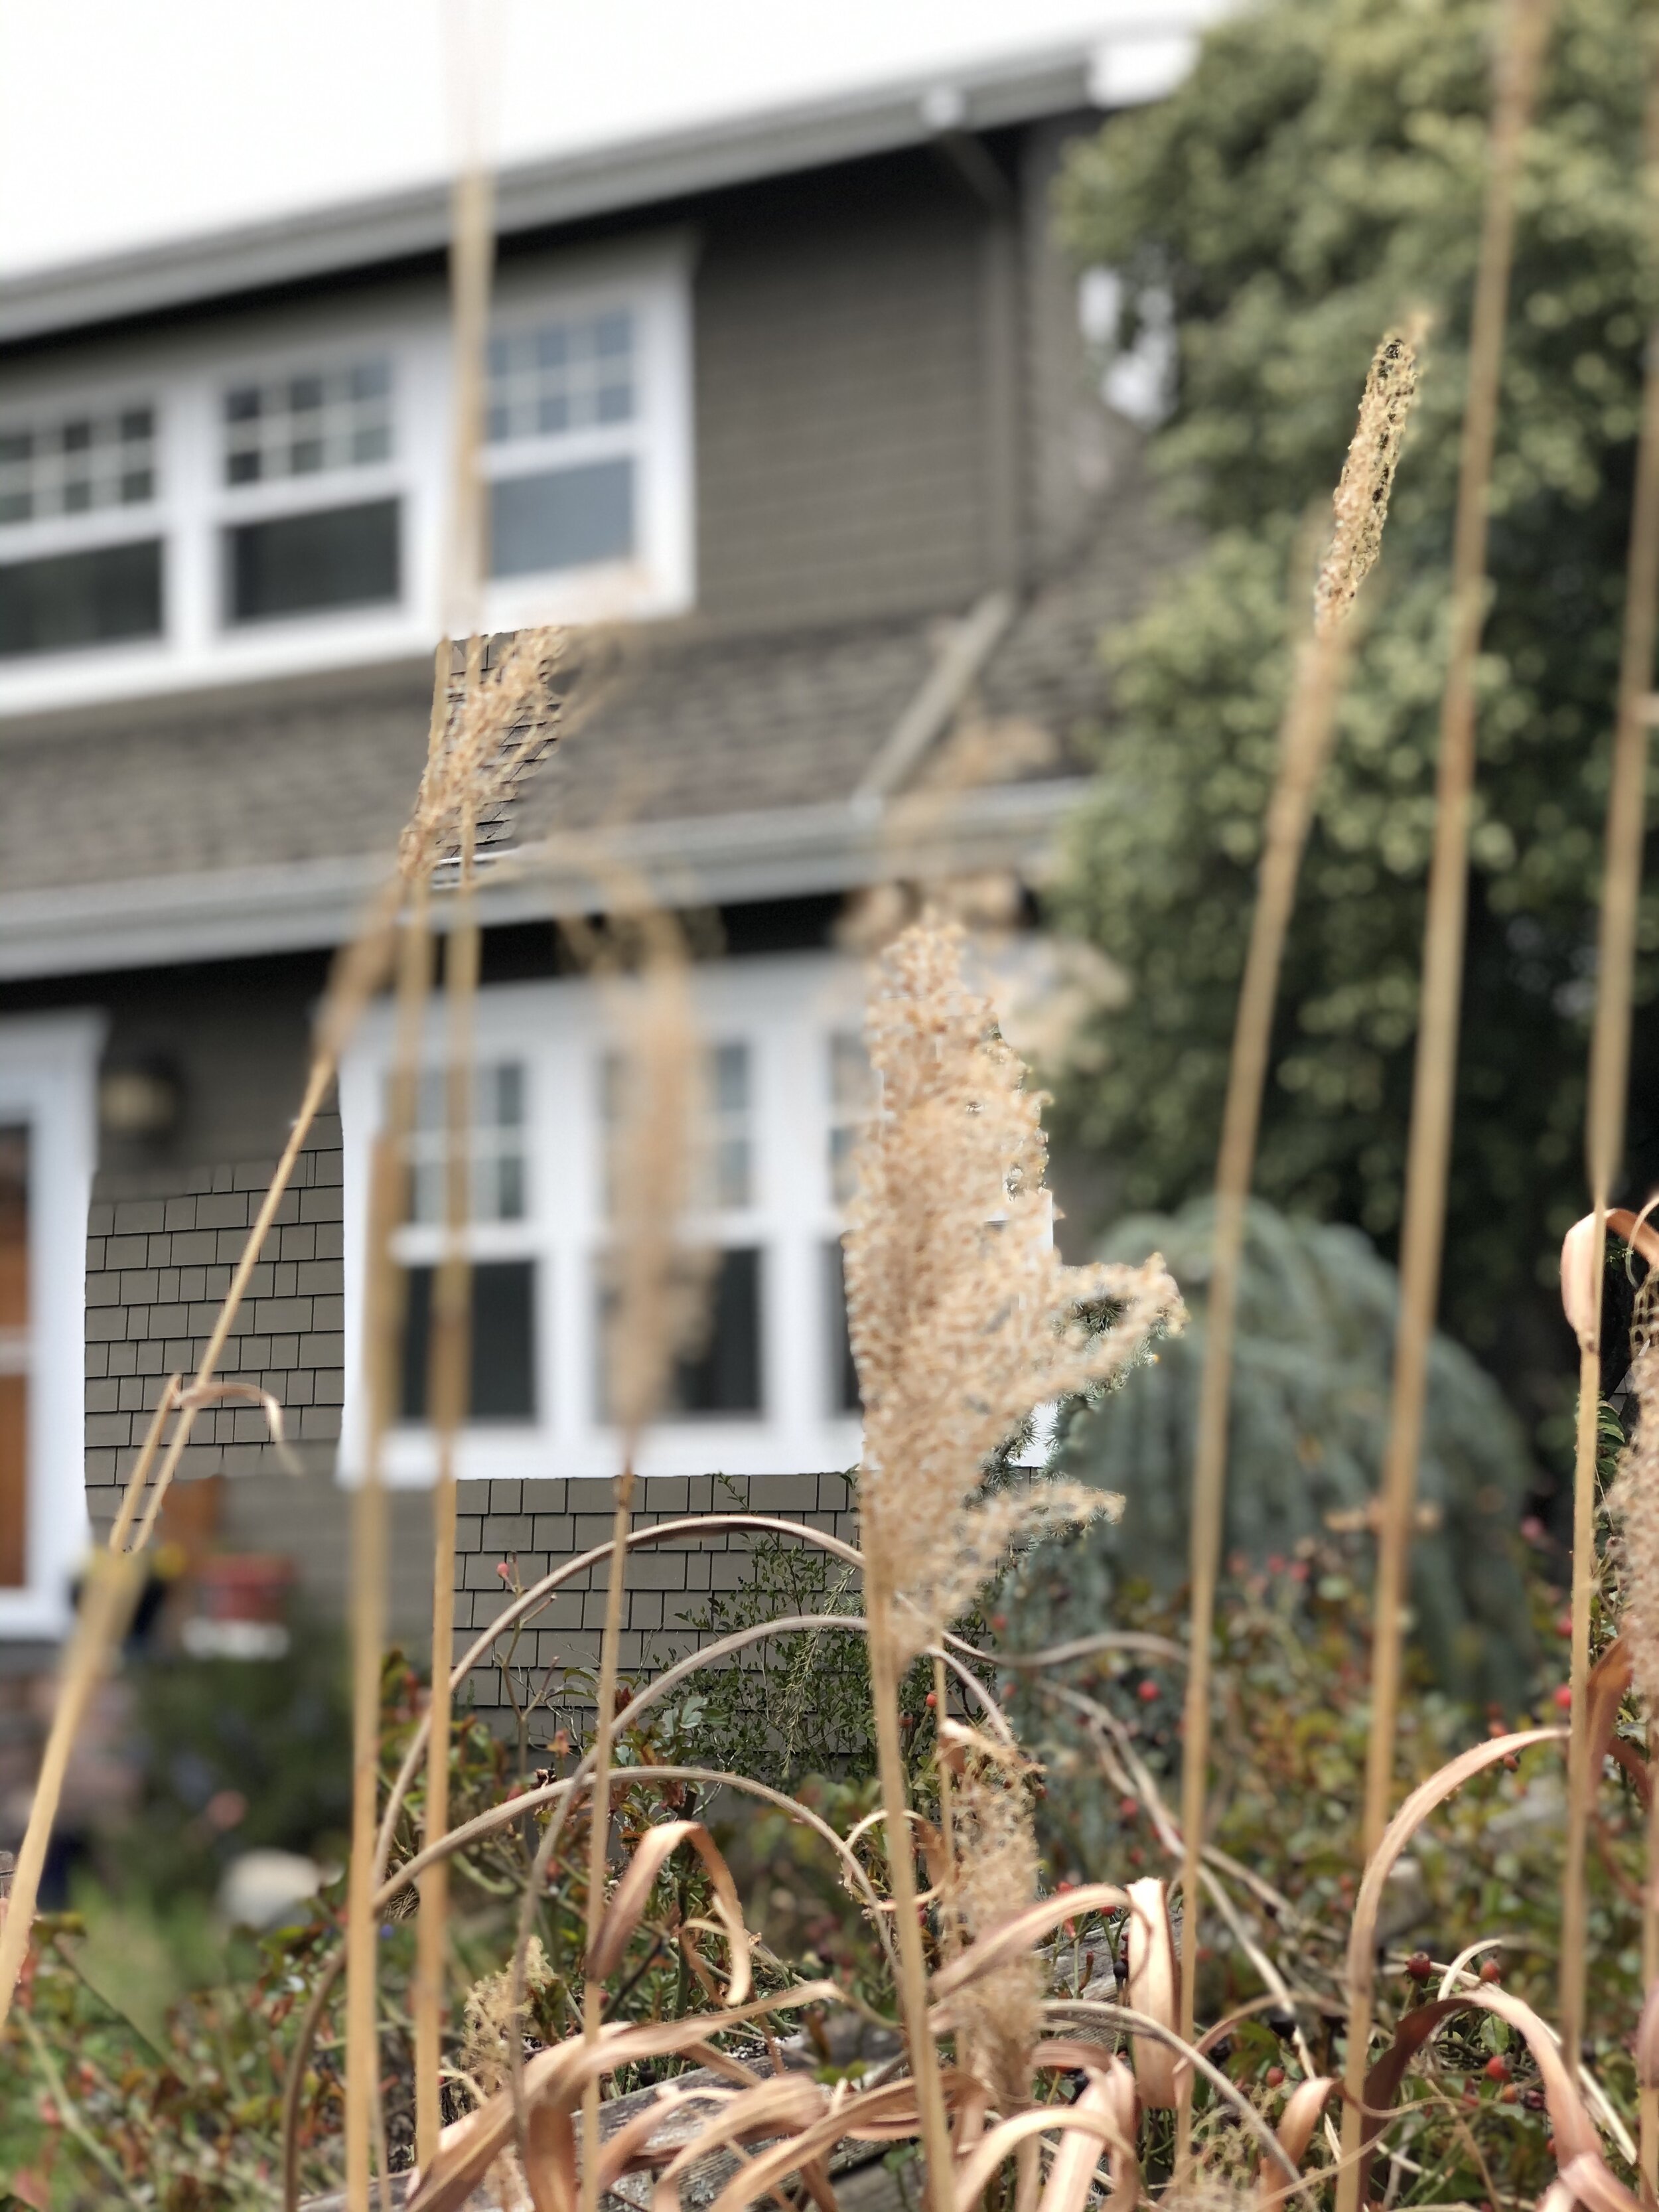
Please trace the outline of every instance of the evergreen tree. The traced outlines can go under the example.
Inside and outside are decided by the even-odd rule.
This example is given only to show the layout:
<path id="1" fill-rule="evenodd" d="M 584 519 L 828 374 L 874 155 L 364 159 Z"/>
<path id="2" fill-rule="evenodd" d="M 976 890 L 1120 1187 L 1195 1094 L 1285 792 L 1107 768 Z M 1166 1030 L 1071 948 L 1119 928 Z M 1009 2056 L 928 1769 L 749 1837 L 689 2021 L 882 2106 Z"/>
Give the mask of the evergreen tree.
<path id="1" fill-rule="evenodd" d="M 1127 1005 L 1104 1013 L 1061 1102 L 1071 1133 L 1114 1164 L 1117 1206 L 1175 1206 L 1212 1182 L 1225 1069 L 1291 642 L 1308 621 L 1308 517 L 1334 486 L 1370 351 L 1385 327 L 1420 307 L 1436 320 L 1332 769 L 1322 791 L 1286 963 L 1256 1188 L 1274 1202 L 1358 1224 L 1387 1245 L 1400 1218 L 1447 614 L 1447 571 L 1497 9 L 1486 0 L 1269 0 L 1210 32 L 1193 75 L 1168 101 L 1112 118 L 1076 152 L 1060 184 L 1060 227 L 1078 260 L 1121 272 L 1125 340 L 1149 321 L 1173 322 L 1172 408 L 1152 447 L 1170 499 L 1204 529 L 1203 550 L 1108 648 L 1115 690 L 1096 793 L 1076 823 L 1055 910 L 1125 972 Z M 1553 1282 L 1559 1235 L 1584 1205 L 1582 1128 L 1597 889 L 1644 334 L 1653 302 L 1638 154 L 1650 21 L 1636 0 L 1562 0 L 1524 176 L 1492 502 L 1492 606 L 1480 668 L 1480 765 L 1444 1310 L 1448 1325 L 1504 1379 L 1541 1442 L 1570 1457 L 1573 1356 Z M 1659 976 L 1659 897 L 1651 865 L 1644 918 L 1626 1193 L 1643 1198 L 1659 1171 L 1659 1039 L 1647 1012 Z"/>

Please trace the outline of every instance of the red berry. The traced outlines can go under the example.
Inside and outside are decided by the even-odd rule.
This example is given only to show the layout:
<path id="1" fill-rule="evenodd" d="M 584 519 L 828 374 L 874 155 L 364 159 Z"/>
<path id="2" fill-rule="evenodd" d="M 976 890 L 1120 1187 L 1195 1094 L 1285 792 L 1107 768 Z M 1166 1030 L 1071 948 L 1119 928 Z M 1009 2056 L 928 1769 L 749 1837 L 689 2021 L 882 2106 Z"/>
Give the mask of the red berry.
<path id="1" fill-rule="evenodd" d="M 927 1706 L 930 1711 L 935 1709 L 937 1703 L 936 1692 L 931 1690 L 927 1693 L 925 1702 Z"/>
<path id="2" fill-rule="evenodd" d="M 1285 2078 L 1285 2069 L 1280 2066 L 1275 2064 L 1267 2069 L 1264 2076 L 1265 2084 L 1271 2089 L 1275 2089 L 1282 2086 Z"/>
<path id="3" fill-rule="evenodd" d="M 1571 1711 L 1572 1694 L 1571 1685 L 1565 1683 L 1558 1686 L 1553 1694 L 1553 1700 L 1558 1709 L 1565 1712 Z"/>
<path id="4" fill-rule="evenodd" d="M 1006 1630 L 1007 1626 L 1007 1616 L 1002 1613 L 997 1613 L 991 1617 L 991 1625 L 994 1630 L 1000 1633 Z"/>
<path id="5" fill-rule="evenodd" d="M 1564 1638 L 1571 1638 L 1573 1625 L 1571 1613 L 1564 1613 L 1557 1620 L 1555 1625 L 1557 1632 Z"/>
<path id="6" fill-rule="evenodd" d="M 1509 2059 L 1501 2054 L 1495 2054 L 1487 2061 L 1484 2070 L 1487 2078 L 1495 2082 L 1502 2082 L 1507 2080 L 1510 2070 Z"/>
<path id="7" fill-rule="evenodd" d="M 1419 1985 L 1426 1984 L 1433 1976 L 1433 1964 L 1429 1954 L 1419 1949 L 1412 1954 L 1406 1962 L 1405 1972 Z"/>
<path id="8" fill-rule="evenodd" d="M 1160 1693 L 1158 1683 L 1149 1676 L 1139 1683 L 1137 1694 L 1142 1702 L 1150 1703 L 1157 1699 Z"/>
<path id="9" fill-rule="evenodd" d="M 1505 2085 L 1500 2093 L 1500 2101 L 1507 2105 L 1512 2105 L 1519 2102 L 1520 2092 L 1513 2082 Z"/>
<path id="10" fill-rule="evenodd" d="M 1512 1753 L 1504 1754 L 1501 1763 L 1504 1769 L 1512 1772 L 1518 1771 L 1518 1758 Z"/>
<path id="11" fill-rule="evenodd" d="M 1479 1978 L 1482 1983 L 1490 1984 L 1500 1983 L 1503 1978 L 1501 1966 L 1496 1958 L 1489 1958 L 1481 1964 L 1479 1972 Z"/>
<path id="12" fill-rule="evenodd" d="M 1140 1809 L 1139 1799 L 1126 1795 L 1120 1799 L 1118 1808 L 1120 1817 L 1126 1821 L 1132 1821 L 1138 1818 Z"/>

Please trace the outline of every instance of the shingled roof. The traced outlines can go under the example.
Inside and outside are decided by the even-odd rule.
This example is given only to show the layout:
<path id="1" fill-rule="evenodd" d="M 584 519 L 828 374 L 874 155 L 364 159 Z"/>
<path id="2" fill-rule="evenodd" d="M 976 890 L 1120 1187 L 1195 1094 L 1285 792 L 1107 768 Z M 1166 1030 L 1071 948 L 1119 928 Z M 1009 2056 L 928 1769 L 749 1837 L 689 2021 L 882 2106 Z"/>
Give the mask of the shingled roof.
<path id="1" fill-rule="evenodd" d="M 1116 503 L 1073 562 L 1019 605 L 994 594 L 951 619 L 876 622 L 782 635 L 715 635 L 689 628 L 634 633 L 621 647 L 596 706 L 524 781 L 483 836 L 496 918 L 590 903 L 596 878 L 581 857 L 597 838 L 676 894 L 715 900 L 836 889 L 910 871 L 917 840 L 953 850 L 963 865 L 1035 866 L 1087 767 L 1081 734 L 1110 708 L 1097 638 L 1139 603 L 1157 533 Z M 15 976 L 203 958 L 339 941 L 390 863 L 425 757 L 429 666 L 405 663 L 356 673 L 0 725 L 0 973 Z M 896 838 L 892 802 L 932 786 L 937 801 Z"/>

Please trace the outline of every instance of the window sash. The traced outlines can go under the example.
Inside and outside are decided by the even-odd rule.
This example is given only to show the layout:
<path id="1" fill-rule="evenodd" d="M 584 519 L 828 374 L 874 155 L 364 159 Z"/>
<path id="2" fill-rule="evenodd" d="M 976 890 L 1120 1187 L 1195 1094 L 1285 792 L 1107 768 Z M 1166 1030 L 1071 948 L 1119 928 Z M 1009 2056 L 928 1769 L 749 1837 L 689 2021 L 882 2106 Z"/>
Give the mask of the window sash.
<path id="1" fill-rule="evenodd" d="M 824 1255 L 844 1226 L 830 1198 L 826 1164 L 831 1111 L 824 1072 L 834 1017 L 822 1005 L 830 985 L 853 994 L 862 981 L 856 966 L 836 954 L 763 956 L 696 975 L 697 1029 L 708 1042 L 746 1042 L 754 1179 L 743 1210 L 687 1215 L 676 1231 L 686 1248 L 758 1253 L 758 1409 L 665 1410 L 646 1437 L 643 1471 L 679 1474 L 846 1467 L 857 1454 L 857 1415 L 843 1408 L 832 1367 L 834 1329 Z M 614 1045 L 599 992 L 586 982 L 568 979 L 487 988 L 479 997 L 475 1028 L 481 1063 L 520 1050 L 526 1065 L 525 1130 L 529 1163 L 523 1220 L 470 1223 L 462 1242 L 472 1261 L 534 1261 L 538 1395 L 536 1419 L 528 1434 L 474 1423 L 461 1442 L 463 1474 L 611 1475 L 619 1442 L 601 1403 L 604 1272 L 615 1237 L 605 1193 L 604 1065 Z M 367 1174 L 371 1131 L 382 1111 L 390 1017 L 348 1066 L 342 1090 L 347 1137 L 348 1242 L 362 1232 L 358 1195 Z M 387 1443 L 392 1480 L 426 1480 L 431 1473 L 433 1439 L 421 1424 L 403 1424 Z M 441 1222 L 400 1228 L 393 1250 L 404 1264 L 434 1266 L 447 1246 Z M 348 1329 L 361 1328 L 361 1273 L 349 1273 Z M 348 1409 L 347 1473 L 355 1468 Z"/>

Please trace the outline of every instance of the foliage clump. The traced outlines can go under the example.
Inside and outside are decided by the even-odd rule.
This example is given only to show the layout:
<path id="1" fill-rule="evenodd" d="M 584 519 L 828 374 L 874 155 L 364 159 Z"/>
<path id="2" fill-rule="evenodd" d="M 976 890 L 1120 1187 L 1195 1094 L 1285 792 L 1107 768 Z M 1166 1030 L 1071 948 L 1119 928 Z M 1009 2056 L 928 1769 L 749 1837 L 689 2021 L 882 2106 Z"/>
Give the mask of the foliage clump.
<path id="1" fill-rule="evenodd" d="M 1398 1289 L 1396 1274 L 1356 1229 L 1282 1216 L 1258 1200 L 1247 1210 L 1231 1394 L 1224 1551 L 1253 1566 L 1336 1528 L 1370 1536 L 1369 1513 L 1380 1484 Z M 1425 1522 L 1413 1545 L 1414 1635 L 1441 1686 L 1468 1703 L 1512 1708 L 1531 1653 L 1516 1527 L 1534 1476 L 1520 1427 L 1489 1375 L 1456 1343 L 1439 1334 L 1432 1342 L 1419 1489 Z M 1129 1389 L 1075 1403 L 1060 1429 L 1054 1455 L 1062 1470 L 1122 1493 L 1129 1502 L 1119 1524 L 1096 1528 L 1062 1548 L 1076 1599 L 1063 1610 L 1066 1624 L 1107 1612 L 1115 1571 L 1171 1594 L 1186 1580 L 1192 1467 L 1206 1339 L 1205 1319 L 1214 1206 L 1202 1199 L 1173 1216 L 1132 1217 L 1108 1234 L 1103 1253 L 1121 1261 L 1160 1249 L 1182 1282 L 1194 1318 L 1186 1334 L 1160 1344 L 1156 1365 Z M 1049 1642 L 1079 1631 L 1056 1622 Z"/>
<path id="2" fill-rule="evenodd" d="M 1127 978 L 1128 1003 L 1097 1016 L 1062 1097 L 1069 1130 L 1111 1163 L 1115 1210 L 1176 1206 L 1209 1185 L 1256 865 L 1294 640 L 1304 629 L 1312 561 L 1301 551 L 1304 518 L 1330 485 L 1349 430 L 1352 393 L 1380 329 L 1418 308 L 1432 317 L 1420 395 L 1330 767 L 1318 797 L 1271 1056 L 1256 1187 L 1272 1201 L 1357 1224 L 1386 1244 L 1399 1224 L 1448 613 L 1448 568 L 1496 13 L 1482 0 L 1270 0 L 1212 28 L 1190 77 L 1167 101 L 1112 118 L 1069 162 L 1059 209 L 1073 254 L 1122 273 L 1126 330 L 1168 322 L 1177 348 L 1169 415 L 1152 448 L 1167 495 L 1207 533 L 1203 550 L 1109 646 L 1115 711 L 1097 740 L 1101 781 L 1077 823 L 1054 910 Z M 1492 603 L 1480 668 L 1480 752 L 1457 1116 L 1447 1238 L 1446 1316 L 1553 1447 L 1571 1447 L 1571 1347 L 1561 1334 L 1547 1258 L 1581 1206 L 1583 1081 L 1600 859 L 1644 330 L 1654 307 L 1647 204 L 1639 184 L 1646 20 L 1636 0 L 1562 0 L 1521 185 L 1511 324 L 1492 496 Z M 1659 1176 L 1659 1030 L 1637 1023 L 1628 1161 L 1632 1189 Z M 1649 868 L 1637 993 L 1645 1006 L 1659 984 L 1659 889 Z"/>

